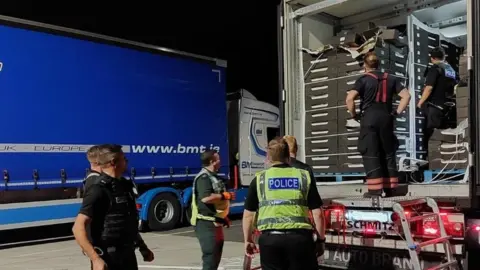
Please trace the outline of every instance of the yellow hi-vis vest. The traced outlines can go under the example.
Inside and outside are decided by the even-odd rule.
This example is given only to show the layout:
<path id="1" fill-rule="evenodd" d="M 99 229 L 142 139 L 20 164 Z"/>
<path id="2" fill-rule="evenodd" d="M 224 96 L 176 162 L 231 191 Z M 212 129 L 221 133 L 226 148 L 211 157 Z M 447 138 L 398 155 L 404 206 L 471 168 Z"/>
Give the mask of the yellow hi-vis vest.
<path id="1" fill-rule="evenodd" d="M 299 229 L 314 229 L 309 218 L 309 210 L 307 204 L 307 196 L 309 191 L 311 179 L 307 171 L 291 167 L 283 168 L 272 167 L 267 170 L 265 170 L 256 174 L 257 188 L 257 193 L 259 201 L 259 205 L 257 227 L 259 231 L 268 230 Z"/>
<path id="2" fill-rule="evenodd" d="M 205 220 L 215 222 L 217 218 L 223 219 L 227 217 L 229 212 L 230 202 L 227 200 L 222 200 L 214 204 L 216 211 L 215 216 L 208 216 L 200 214 L 198 212 L 196 193 L 195 189 L 197 180 L 200 176 L 207 175 L 211 181 L 214 192 L 220 194 L 226 191 L 225 183 L 210 173 L 207 169 L 203 168 L 196 176 L 193 183 L 192 192 L 192 200 L 191 205 L 192 213 L 191 217 L 190 222 L 195 227 L 197 219 Z"/>

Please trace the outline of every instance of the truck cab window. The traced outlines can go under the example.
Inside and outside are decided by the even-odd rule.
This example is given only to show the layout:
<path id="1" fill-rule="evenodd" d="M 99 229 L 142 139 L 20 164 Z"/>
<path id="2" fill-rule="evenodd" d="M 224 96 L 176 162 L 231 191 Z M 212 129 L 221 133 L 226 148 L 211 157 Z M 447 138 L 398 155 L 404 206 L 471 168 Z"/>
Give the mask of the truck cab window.
<path id="1" fill-rule="evenodd" d="M 276 137 L 280 135 L 280 129 L 278 128 L 270 127 L 265 128 L 267 129 L 267 141 L 269 141 Z"/>

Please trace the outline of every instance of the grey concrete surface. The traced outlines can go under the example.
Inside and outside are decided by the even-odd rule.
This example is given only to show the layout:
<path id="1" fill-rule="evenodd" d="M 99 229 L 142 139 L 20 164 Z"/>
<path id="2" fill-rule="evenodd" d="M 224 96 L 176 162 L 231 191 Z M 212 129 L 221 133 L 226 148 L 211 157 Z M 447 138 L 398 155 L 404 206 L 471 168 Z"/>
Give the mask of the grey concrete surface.
<path id="1" fill-rule="evenodd" d="M 83 256 L 77 244 L 73 241 L 60 242 L 13 248 L 0 251 L 0 270 L 78 270 L 89 269 L 89 262 L 87 258 Z M 145 263 L 137 253 L 140 269 L 201 269 L 201 252 L 194 232 L 191 227 L 186 227 L 167 232 L 159 233 L 150 232 L 143 235 L 144 239 L 155 254 L 155 262 Z M 226 240 L 220 269 L 226 269 L 231 270 L 242 269 L 243 261 L 243 239 L 240 221 L 234 221 L 231 228 L 225 230 L 225 234 Z M 254 264 L 259 266 L 258 258 L 254 258 Z"/>

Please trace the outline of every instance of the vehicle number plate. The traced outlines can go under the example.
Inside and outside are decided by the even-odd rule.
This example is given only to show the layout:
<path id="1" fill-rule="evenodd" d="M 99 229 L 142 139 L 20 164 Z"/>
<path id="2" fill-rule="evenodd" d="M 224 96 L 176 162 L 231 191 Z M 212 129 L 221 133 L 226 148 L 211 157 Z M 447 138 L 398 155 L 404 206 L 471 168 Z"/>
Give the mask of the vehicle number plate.
<path id="1" fill-rule="evenodd" d="M 350 249 L 338 248 L 336 249 L 327 249 L 322 257 L 319 261 L 319 264 L 325 266 L 330 266 L 339 267 L 347 269 L 352 269 L 389 270 L 415 270 L 407 252 L 390 251 L 386 249 L 374 249 L 370 248 L 358 249 Z M 441 254 L 437 257 L 438 261 L 430 261 L 421 260 L 421 269 L 427 269 L 433 266 L 438 266 L 441 262 L 442 258 Z"/>
<path id="2" fill-rule="evenodd" d="M 361 232 L 367 229 L 373 229 L 377 233 L 384 232 L 388 234 L 396 234 L 396 230 L 394 222 L 391 219 L 392 212 L 386 211 L 368 211 L 352 210 L 348 210 L 345 215 L 346 221 L 346 227 L 348 232 L 356 231 Z"/>

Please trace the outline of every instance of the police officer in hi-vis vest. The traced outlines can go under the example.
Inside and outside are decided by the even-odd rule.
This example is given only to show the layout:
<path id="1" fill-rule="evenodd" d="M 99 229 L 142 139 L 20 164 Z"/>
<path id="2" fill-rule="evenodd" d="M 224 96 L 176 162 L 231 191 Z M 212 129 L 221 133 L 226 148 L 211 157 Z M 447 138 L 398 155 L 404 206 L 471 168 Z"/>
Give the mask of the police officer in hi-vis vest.
<path id="1" fill-rule="evenodd" d="M 257 212 L 256 223 L 257 228 L 261 233 L 259 240 L 259 247 L 261 251 L 260 261 L 263 270 L 279 270 L 283 269 L 294 270 L 309 270 L 318 269 L 316 247 L 313 235 L 315 229 L 318 233 L 317 241 L 324 243 L 325 238 L 321 220 L 320 221 L 322 201 L 318 193 L 315 182 L 310 176 L 308 171 L 291 167 L 288 163 L 289 159 L 289 147 L 284 139 L 278 137 L 269 142 L 267 152 L 267 157 L 272 167 L 256 174 L 256 178 L 251 183 L 245 203 L 245 208 L 243 218 L 243 230 L 245 242 L 245 253 L 251 256 L 256 248 L 252 238 L 252 231 L 255 214 Z M 315 226 L 311 223 L 308 210 L 312 210 Z"/>
<path id="2" fill-rule="evenodd" d="M 230 200 L 235 200 L 235 193 L 231 192 L 227 192 L 224 182 L 217 177 L 217 171 L 221 168 L 220 157 L 216 150 L 208 150 L 201 154 L 202 169 L 195 178 L 193 183 L 192 198 L 192 216 L 190 222 L 195 227 L 195 231 L 201 247 L 202 252 L 203 270 L 216 270 L 220 263 L 222 255 L 224 239 L 223 227 L 229 227 L 230 223 L 227 216 L 229 212 Z"/>

